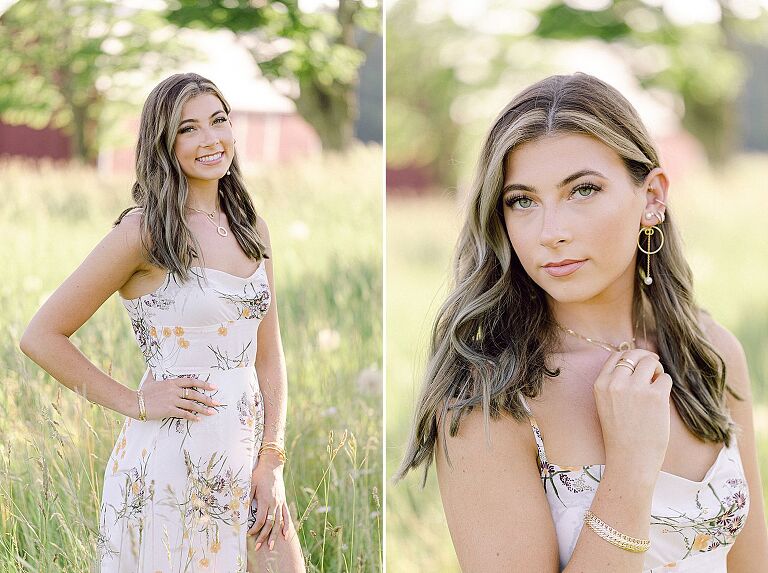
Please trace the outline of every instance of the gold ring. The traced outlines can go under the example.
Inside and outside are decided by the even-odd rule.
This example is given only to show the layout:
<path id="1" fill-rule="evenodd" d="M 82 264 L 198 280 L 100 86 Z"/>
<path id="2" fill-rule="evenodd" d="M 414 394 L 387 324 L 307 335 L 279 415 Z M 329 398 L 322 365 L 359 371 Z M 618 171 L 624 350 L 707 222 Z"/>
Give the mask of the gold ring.
<path id="1" fill-rule="evenodd" d="M 185 387 L 183 390 L 183 398 L 188 398 L 189 392 L 189 388 Z"/>
<path id="2" fill-rule="evenodd" d="M 624 367 L 630 369 L 630 370 L 633 374 L 635 370 L 635 368 L 630 361 L 623 359 L 622 359 L 615 365 L 614 370 L 619 367 Z"/>
<path id="3" fill-rule="evenodd" d="M 625 362 L 632 366 L 633 369 L 637 367 L 637 363 L 632 360 L 631 359 L 622 357 L 619 361 L 620 362 Z"/>
<path id="4" fill-rule="evenodd" d="M 275 516 L 273 515 L 268 515 L 266 518 L 267 521 L 273 521 L 275 520 Z"/>

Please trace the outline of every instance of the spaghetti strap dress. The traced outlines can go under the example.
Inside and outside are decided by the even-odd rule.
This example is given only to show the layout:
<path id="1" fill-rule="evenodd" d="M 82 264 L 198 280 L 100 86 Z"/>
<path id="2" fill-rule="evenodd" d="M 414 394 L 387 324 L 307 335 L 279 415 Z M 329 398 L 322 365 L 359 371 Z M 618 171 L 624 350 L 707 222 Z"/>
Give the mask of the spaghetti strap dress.
<path id="1" fill-rule="evenodd" d="M 650 548 L 645 554 L 643 573 L 727 573 L 726 556 L 746 522 L 750 503 L 749 492 L 735 435 L 729 447 L 723 446 L 716 460 L 701 481 L 693 481 L 661 470 L 653 493 L 649 532 Z M 590 507 L 603 474 L 604 465 L 566 466 L 553 463 L 547 457 L 541 432 L 525 398 L 520 394 L 521 401 L 526 409 L 537 446 L 537 459 L 542 483 L 548 502 L 558 541 L 561 571 L 565 568 L 571 557 L 583 525 L 583 516 Z"/>
<path id="2" fill-rule="evenodd" d="M 164 283 L 152 293 L 132 299 L 120 298 L 130 317 L 133 331 L 147 367 L 139 388 L 152 375 L 157 381 L 173 378 L 198 378 L 216 386 L 215 390 L 197 389 L 221 404 L 213 415 L 199 414 L 199 422 L 173 417 L 143 422 L 126 416 L 104 472 L 97 550 L 101 573 L 170 573 L 217 572 L 238 573 L 246 571 L 246 531 L 255 522 L 256 501 L 249 501 L 252 470 L 256 465 L 263 434 L 264 410 L 255 363 L 258 328 L 270 305 L 270 292 L 263 259 L 252 276 L 244 278 L 211 268 L 192 267 L 190 280 L 178 282 L 173 274 L 167 271 Z"/>

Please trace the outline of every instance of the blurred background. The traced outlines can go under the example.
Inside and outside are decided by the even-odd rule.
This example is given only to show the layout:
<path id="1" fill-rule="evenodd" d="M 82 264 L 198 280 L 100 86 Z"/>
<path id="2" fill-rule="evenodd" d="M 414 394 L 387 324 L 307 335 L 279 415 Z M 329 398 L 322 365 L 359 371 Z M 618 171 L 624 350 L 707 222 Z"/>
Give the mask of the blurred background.
<path id="1" fill-rule="evenodd" d="M 401 460 L 425 361 L 432 320 L 447 291 L 452 251 L 462 220 L 462 199 L 473 170 L 481 141 L 499 110 L 523 88 L 551 74 L 581 71 L 595 75 L 617 88 L 635 105 L 656 143 L 671 180 L 669 206 L 677 217 L 694 274 L 697 300 L 739 338 L 747 354 L 754 394 L 756 428 L 764 490 L 768 493 L 768 297 L 766 291 L 768 248 L 768 4 L 765 0 L 570 0 L 464 1 L 458 0 L 390 0 L 386 6 L 386 71 L 387 257 L 386 266 L 387 422 L 386 473 L 389 480 Z M 387 490 L 387 569 L 393 571 L 460 571 L 443 514 L 433 466 L 425 489 L 421 490 L 421 471 Z"/>
<path id="2" fill-rule="evenodd" d="M 0 0 L 0 252 L 6 271 L 0 286 L 0 386 L 0 571 L 89 572 L 96 540 L 103 471 L 123 419 L 117 413 L 88 403 L 63 387 L 20 352 L 17 342 L 33 313 L 109 231 L 116 216 L 131 203 L 134 151 L 141 108 L 150 90 L 161 80 L 176 72 L 196 72 L 214 81 L 231 104 L 237 151 L 255 207 L 269 223 L 273 243 L 275 279 L 289 379 L 286 489 L 310 571 L 381 571 L 383 558 L 382 417 L 382 134 L 382 8 L 377 0 L 191 1 Z M 100 369 L 135 389 L 145 368 L 124 309 L 115 293 L 71 339 Z"/>

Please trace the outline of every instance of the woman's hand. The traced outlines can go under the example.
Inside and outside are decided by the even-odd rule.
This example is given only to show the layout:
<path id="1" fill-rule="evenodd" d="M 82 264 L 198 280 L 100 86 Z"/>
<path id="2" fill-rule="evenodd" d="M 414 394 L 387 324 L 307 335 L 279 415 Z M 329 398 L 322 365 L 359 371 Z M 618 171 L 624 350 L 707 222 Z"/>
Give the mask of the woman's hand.
<path id="1" fill-rule="evenodd" d="M 283 465 L 279 458 L 269 452 L 264 452 L 260 457 L 258 462 L 252 473 L 251 488 L 249 499 L 255 499 L 257 510 L 254 524 L 248 531 L 248 535 L 257 535 L 255 549 L 258 550 L 264 542 L 268 541 L 269 549 L 273 548 L 278 533 L 282 532 L 284 538 L 287 539 L 291 517 L 287 506 L 283 476 Z"/>
<path id="2" fill-rule="evenodd" d="M 198 413 L 212 415 L 216 413 L 213 407 L 222 405 L 211 397 L 204 394 L 200 390 L 216 390 L 215 386 L 205 381 L 194 378 L 171 378 L 164 380 L 155 380 L 150 370 L 149 374 L 150 378 L 141 387 L 144 400 L 147 420 L 157 420 L 170 417 L 198 421 Z M 138 399 L 134 408 L 138 413 Z"/>
<path id="3" fill-rule="evenodd" d="M 643 349 L 634 349 L 623 352 L 614 352 L 609 356 L 595 382 L 593 389 L 605 446 L 606 466 L 626 472 L 632 478 L 655 482 L 664 460 L 670 433 L 670 407 L 669 398 L 672 385 L 672 378 L 665 373 L 657 354 Z M 621 362 L 628 359 L 631 363 Z"/>

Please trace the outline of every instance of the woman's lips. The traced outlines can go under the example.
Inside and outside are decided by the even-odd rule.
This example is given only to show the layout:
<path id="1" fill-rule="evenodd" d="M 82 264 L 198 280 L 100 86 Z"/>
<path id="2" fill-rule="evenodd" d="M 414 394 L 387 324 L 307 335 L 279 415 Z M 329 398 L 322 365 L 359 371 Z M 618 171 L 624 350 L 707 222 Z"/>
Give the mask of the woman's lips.
<path id="1" fill-rule="evenodd" d="M 576 271 L 583 266 L 586 262 L 586 260 L 580 261 L 563 265 L 555 266 L 549 266 L 543 267 L 546 272 L 552 276 L 557 277 L 561 277 L 569 275 Z"/>

